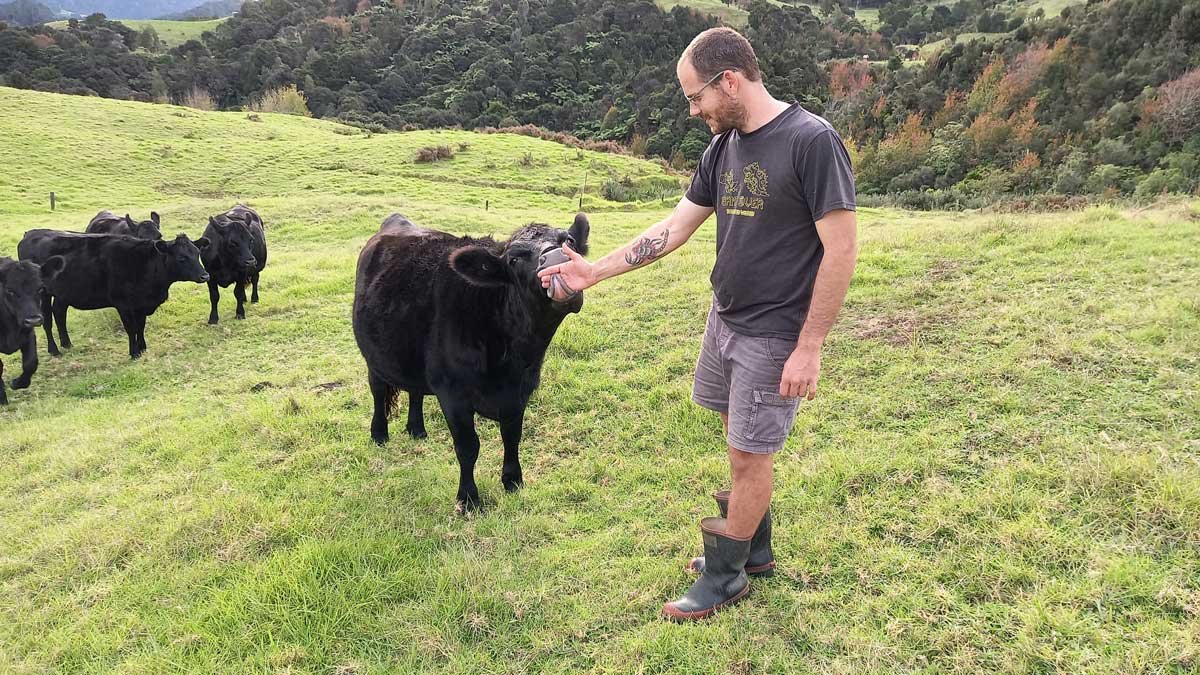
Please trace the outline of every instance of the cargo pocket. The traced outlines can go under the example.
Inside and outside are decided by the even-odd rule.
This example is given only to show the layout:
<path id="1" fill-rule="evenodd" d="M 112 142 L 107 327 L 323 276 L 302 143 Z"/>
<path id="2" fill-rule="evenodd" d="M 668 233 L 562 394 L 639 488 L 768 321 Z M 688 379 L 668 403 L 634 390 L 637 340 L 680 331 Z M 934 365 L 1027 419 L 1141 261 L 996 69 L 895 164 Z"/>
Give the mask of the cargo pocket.
<path id="1" fill-rule="evenodd" d="M 751 408 L 746 438 L 753 441 L 771 444 L 783 442 L 793 426 L 799 403 L 799 398 L 787 399 L 780 396 L 777 391 L 760 390 L 753 390 L 753 404 Z"/>

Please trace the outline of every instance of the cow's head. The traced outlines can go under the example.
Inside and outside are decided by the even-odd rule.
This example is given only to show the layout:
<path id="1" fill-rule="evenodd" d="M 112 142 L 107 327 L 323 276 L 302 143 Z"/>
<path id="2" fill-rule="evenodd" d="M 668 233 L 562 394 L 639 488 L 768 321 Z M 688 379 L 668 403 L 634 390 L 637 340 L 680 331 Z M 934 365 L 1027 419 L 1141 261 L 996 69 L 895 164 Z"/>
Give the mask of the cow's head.
<path id="1" fill-rule="evenodd" d="M 155 251 L 161 256 L 170 277 L 173 281 L 192 281 L 198 283 L 209 281 L 209 275 L 202 266 L 199 260 L 200 251 L 209 246 L 209 240 L 202 237 L 193 242 L 184 234 L 179 234 L 174 240 L 169 242 L 164 240 L 154 242 Z"/>
<path id="2" fill-rule="evenodd" d="M 41 266 L 27 261 L 16 262 L 6 258 L 0 259 L 0 305 L 10 316 L 14 317 L 19 328 L 30 328 L 41 325 L 44 319 L 41 309 L 41 291 L 45 282 L 52 280 L 64 267 L 65 261 L 62 256 L 51 256 Z"/>
<path id="3" fill-rule="evenodd" d="M 160 227 L 160 216 L 155 212 L 151 212 L 151 219 L 139 223 L 134 221 L 129 214 L 126 214 L 124 220 L 129 228 L 131 234 L 139 239 L 154 240 L 161 240 L 162 238 Z"/>
<path id="4" fill-rule="evenodd" d="M 562 313 L 580 311 L 583 301 L 582 293 L 562 302 L 555 302 L 548 298 L 537 275 L 539 259 L 545 253 L 566 244 L 582 255 L 587 255 L 590 229 L 588 220 L 583 213 L 577 215 L 569 230 L 558 229 L 544 224 L 532 223 L 517 230 L 501 247 L 499 251 L 476 245 L 466 246 L 451 253 L 450 261 L 453 270 L 473 285 L 488 287 L 511 286 L 529 296 L 529 301 L 552 308 Z"/>
<path id="5" fill-rule="evenodd" d="M 241 272 L 248 273 L 252 272 L 258 263 L 252 251 L 254 237 L 248 226 L 240 220 L 226 219 L 222 223 L 211 217 L 209 219 L 210 231 L 216 234 L 211 244 L 216 247 L 215 254 Z"/>

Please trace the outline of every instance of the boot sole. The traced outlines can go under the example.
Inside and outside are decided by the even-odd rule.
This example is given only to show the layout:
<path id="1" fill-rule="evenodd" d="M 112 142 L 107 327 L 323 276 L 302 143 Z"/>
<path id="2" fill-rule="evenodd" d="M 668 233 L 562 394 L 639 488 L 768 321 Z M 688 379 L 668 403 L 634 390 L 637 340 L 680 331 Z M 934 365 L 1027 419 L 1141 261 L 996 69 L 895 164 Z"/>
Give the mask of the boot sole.
<path id="1" fill-rule="evenodd" d="M 750 588 L 748 583 L 738 594 L 708 609 L 693 612 L 673 611 L 668 610 L 669 604 L 664 606 L 661 613 L 663 617 L 675 622 L 682 622 L 700 620 L 710 617 L 718 611 L 739 601 L 749 594 Z"/>

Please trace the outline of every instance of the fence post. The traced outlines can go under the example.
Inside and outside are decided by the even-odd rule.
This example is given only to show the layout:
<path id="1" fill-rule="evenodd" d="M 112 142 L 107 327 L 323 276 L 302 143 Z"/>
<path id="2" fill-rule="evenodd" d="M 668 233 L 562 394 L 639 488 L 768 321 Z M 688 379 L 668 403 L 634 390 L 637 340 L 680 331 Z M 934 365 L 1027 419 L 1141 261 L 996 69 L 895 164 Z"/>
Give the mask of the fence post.
<path id="1" fill-rule="evenodd" d="M 579 200 L 579 206 L 578 210 L 581 211 L 583 210 L 582 204 L 584 195 L 586 188 L 587 171 L 586 169 L 584 175 Z"/>
<path id="2" fill-rule="evenodd" d="M 489 209 L 489 200 L 486 200 L 485 198 L 485 211 L 488 211 Z"/>
<path id="3" fill-rule="evenodd" d="M 53 212 L 55 209 L 55 192 L 51 191 L 49 194 L 50 203 L 50 207 Z"/>

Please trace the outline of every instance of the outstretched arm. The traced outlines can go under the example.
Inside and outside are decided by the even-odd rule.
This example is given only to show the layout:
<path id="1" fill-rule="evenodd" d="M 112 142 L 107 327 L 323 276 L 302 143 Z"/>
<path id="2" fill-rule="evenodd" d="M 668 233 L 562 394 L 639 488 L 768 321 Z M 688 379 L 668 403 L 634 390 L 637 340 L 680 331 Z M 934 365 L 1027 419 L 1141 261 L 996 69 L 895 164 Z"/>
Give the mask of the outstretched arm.
<path id="1" fill-rule="evenodd" d="M 601 281 L 647 265 L 681 247 L 713 212 L 713 208 L 700 206 L 684 197 L 667 217 L 651 226 L 632 241 L 608 254 L 594 263 L 589 262 L 576 252 L 563 245 L 563 250 L 571 261 L 550 267 L 538 272 L 543 288 L 549 288 L 552 276 L 558 274 L 561 280 L 572 290 L 579 291 L 594 285 Z"/>

